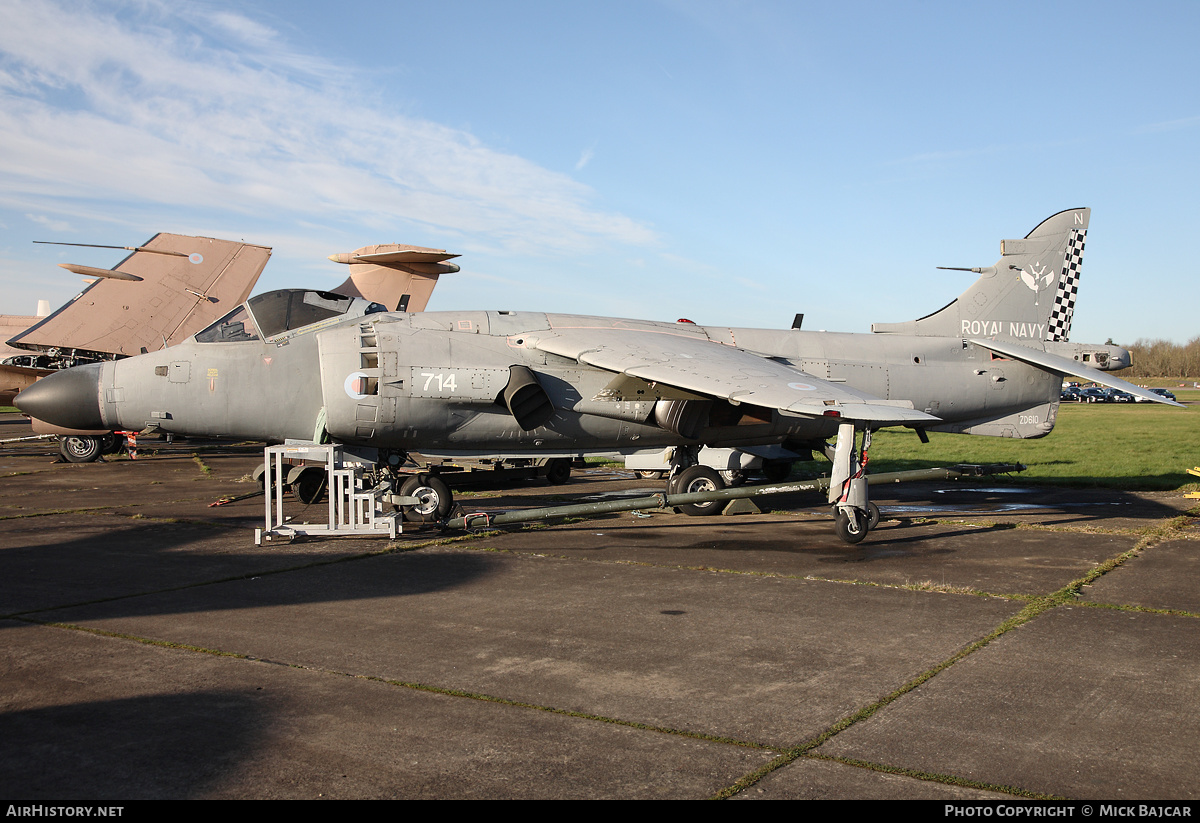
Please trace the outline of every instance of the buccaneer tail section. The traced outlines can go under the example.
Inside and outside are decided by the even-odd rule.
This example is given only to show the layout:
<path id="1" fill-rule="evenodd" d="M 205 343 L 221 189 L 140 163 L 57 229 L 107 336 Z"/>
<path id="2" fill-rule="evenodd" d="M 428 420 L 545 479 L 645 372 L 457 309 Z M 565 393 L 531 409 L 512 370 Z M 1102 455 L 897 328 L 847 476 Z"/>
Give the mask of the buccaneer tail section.
<path id="1" fill-rule="evenodd" d="M 240 242 L 165 233 L 159 233 L 139 248 L 70 243 L 54 244 L 119 249 L 132 252 L 111 270 L 73 264 L 58 264 L 69 271 L 94 279 L 90 285 L 68 303 L 8 341 L 12 347 L 51 354 L 56 360 L 52 368 L 158 350 L 185 340 L 245 300 L 271 255 L 271 248 Z"/>
<path id="2" fill-rule="evenodd" d="M 1076 208 L 1057 213 L 1041 223 L 1022 240 L 1001 240 L 1001 258 L 995 265 L 984 268 L 956 269 L 976 272 L 981 276 L 965 293 L 942 309 L 915 321 L 873 324 L 872 332 L 882 333 L 1009 340 L 1029 345 L 1068 339 L 1079 283 L 1090 208 Z"/>
<path id="3" fill-rule="evenodd" d="M 360 248 L 354 252 L 329 255 L 328 260 L 350 265 L 350 277 L 332 292 L 346 296 L 363 298 L 385 305 L 389 310 L 418 312 L 424 310 L 440 275 L 460 271 L 456 264 L 444 262 L 460 256 L 443 250 L 402 244 L 384 244 Z"/>

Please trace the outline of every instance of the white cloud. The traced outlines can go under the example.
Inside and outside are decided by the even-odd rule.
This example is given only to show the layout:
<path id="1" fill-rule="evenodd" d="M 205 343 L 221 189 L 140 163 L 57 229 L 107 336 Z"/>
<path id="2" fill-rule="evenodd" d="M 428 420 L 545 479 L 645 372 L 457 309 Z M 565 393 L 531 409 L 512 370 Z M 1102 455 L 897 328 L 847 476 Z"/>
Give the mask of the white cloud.
<path id="1" fill-rule="evenodd" d="M 52 231 L 65 233 L 74 231 L 73 227 L 67 221 L 50 218 L 43 215 L 33 214 L 26 213 L 26 218 L 33 222 L 43 226 Z"/>
<path id="2" fill-rule="evenodd" d="M 1135 131 L 1138 133 L 1150 133 L 1168 131 L 1192 127 L 1200 123 L 1200 116 L 1192 116 L 1183 118 L 1147 124 L 1138 127 Z"/>
<path id="3" fill-rule="evenodd" d="M 575 170 L 577 171 L 581 170 L 588 165 L 595 155 L 595 143 L 583 150 L 579 159 L 575 165 Z"/>
<path id="4" fill-rule="evenodd" d="M 9 0 L 0 39 L 0 200 L 23 211 L 84 210 L 101 220 L 114 202 L 127 208 L 139 204 L 316 220 L 393 231 L 398 223 L 474 235 L 487 244 L 522 254 L 544 249 L 575 252 L 602 244 L 650 244 L 655 232 L 635 220 L 592 207 L 593 189 L 513 154 L 493 150 L 465 131 L 392 113 L 355 88 L 361 84 L 353 71 L 291 50 L 277 31 L 237 13 L 145 0 L 134 7 L 53 2 L 49 0 Z M 591 148 L 581 157 L 579 169 L 590 159 Z"/>

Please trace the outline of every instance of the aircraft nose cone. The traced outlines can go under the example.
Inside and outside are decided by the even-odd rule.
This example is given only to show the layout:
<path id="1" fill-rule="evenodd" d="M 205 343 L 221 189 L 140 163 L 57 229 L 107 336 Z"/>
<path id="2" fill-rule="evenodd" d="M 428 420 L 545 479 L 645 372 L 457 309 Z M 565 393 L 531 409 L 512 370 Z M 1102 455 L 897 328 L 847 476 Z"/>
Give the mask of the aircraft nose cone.
<path id="1" fill-rule="evenodd" d="M 19 393 L 14 401 L 17 408 L 30 416 L 54 425 L 72 429 L 91 430 L 107 428 L 101 417 L 100 404 L 100 373 L 102 364 L 97 363 L 70 368 L 44 378 Z"/>

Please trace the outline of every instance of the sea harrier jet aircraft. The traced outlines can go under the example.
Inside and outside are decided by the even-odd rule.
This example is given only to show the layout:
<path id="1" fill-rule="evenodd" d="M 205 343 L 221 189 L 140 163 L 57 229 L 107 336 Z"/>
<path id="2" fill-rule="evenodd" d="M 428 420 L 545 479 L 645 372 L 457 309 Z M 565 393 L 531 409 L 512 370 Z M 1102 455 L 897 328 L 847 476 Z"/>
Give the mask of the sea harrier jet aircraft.
<path id="1" fill-rule="evenodd" d="M 1107 374 L 1130 363 L 1129 352 L 1114 346 L 1068 343 L 1090 210 L 1079 207 L 1052 215 L 1021 240 L 1003 240 L 997 264 L 972 270 L 980 277 L 962 296 L 930 315 L 907 323 L 875 324 L 870 334 L 758 329 L 512 311 L 403 312 L 369 300 L 305 289 L 288 289 L 257 295 L 184 343 L 160 352 L 70 369 L 39 382 L 16 400 L 23 411 L 65 427 L 134 429 L 191 435 L 221 435 L 270 441 L 335 442 L 373 457 L 379 478 L 423 502 L 412 510 L 414 519 L 443 519 L 450 510 L 450 490 L 434 475 L 408 476 L 395 471 L 411 450 L 426 454 L 553 457 L 675 445 L 668 492 L 716 490 L 724 484 L 717 472 L 695 461 L 699 447 L 775 444 L 823 452 L 833 461 L 829 499 L 839 536 L 851 543 L 862 539 L 868 528 L 868 499 L 861 455 L 872 431 L 886 427 L 1022 438 L 1044 437 L 1054 427 L 1063 375 L 1076 375 L 1160 403 L 1168 400 Z"/>

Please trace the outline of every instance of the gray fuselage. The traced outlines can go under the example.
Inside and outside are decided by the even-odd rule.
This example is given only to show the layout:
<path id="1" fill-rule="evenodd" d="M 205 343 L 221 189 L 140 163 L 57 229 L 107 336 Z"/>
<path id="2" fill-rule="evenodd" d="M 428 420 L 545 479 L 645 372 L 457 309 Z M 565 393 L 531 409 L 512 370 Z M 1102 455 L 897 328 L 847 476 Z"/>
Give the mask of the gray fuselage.
<path id="1" fill-rule="evenodd" d="M 525 335 L 552 334 L 555 328 L 627 329 L 708 340 L 774 359 L 827 382 L 843 384 L 886 400 L 903 401 L 944 421 L 931 429 L 1016 437 L 1039 437 L 1051 431 L 1057 410 L 1060 376 L 1017 361 L 1004 359 L 963 339 L 895 334 L 854 334 L 733 328 L 534 313 L 468 311 L 370 314 L 299 328 L 262 340 L 199 343 L 195 338 L 163 351 L 103 364 L 99 379 L 100 414 L 106 427 L 271 441 L 319 439 L 326 430 L 334 441 L 405 450 L 436 449 L 469 451 L 484 454 L 597 452 L 699 442 L 715 446 L 822 440 L 837 431 L 837 420 L 719 402 L 699 437 L 690 440 L 655 423 L 653 397 L 644 402 L 602 399 L 617 374 L 525 346 Z M 532 370 L 554 406 L 554 415 L 544 424 L 526 432 L 500 400 L 514 365 Z"/>

